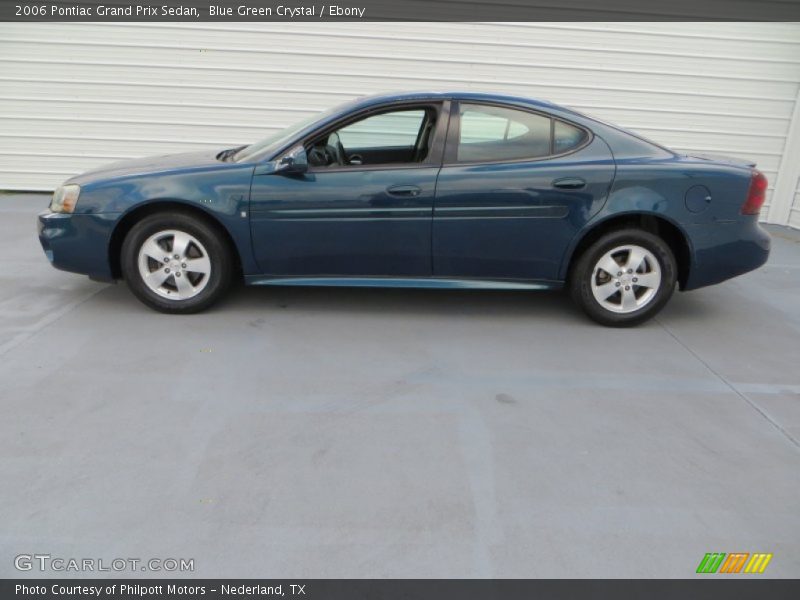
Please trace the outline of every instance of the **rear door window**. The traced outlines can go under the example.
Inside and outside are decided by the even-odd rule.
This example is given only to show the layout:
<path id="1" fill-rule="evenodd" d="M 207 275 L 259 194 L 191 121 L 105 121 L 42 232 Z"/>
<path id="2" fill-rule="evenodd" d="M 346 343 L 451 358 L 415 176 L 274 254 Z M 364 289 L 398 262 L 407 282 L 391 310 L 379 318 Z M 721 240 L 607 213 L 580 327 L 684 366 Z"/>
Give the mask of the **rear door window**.
<path id="1" fill-rule="evenodd" d="M 549 117 L 521 110 L 476 104 L 462 103 L 460 107 L 460 132 L 457 148 L 457 162 L 491 162 L 543 157 L 551 154 L 551 121 Z"/>
<path id="2" fill-rule="evenodd" d="M 584 129 L 548 116 L 511 108 L 477 104 L 461 103 L 459 110 L 460 122 L 459 133 L 455 150 L 456 162 L 499 162 L 513 160 L 535 159 L 566 153 L 581 147 L 589 140 L 590 134 Z"/>

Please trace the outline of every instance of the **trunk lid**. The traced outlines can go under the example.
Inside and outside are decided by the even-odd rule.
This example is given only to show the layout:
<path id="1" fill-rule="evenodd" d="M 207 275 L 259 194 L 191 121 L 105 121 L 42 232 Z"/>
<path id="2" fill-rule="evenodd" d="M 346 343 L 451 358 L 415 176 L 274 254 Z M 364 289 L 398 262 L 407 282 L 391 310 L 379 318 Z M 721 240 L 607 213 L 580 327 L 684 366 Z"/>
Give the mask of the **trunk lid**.
<path id="1" fill-rule="evenodd" d="M 756 166 L 756 161 L 748 159 L 712 154 L 698 153 L 690 152 L 685 154 L 685 156 L 690 158 L 719 163 L 746 168 L 752 168 Z"/>

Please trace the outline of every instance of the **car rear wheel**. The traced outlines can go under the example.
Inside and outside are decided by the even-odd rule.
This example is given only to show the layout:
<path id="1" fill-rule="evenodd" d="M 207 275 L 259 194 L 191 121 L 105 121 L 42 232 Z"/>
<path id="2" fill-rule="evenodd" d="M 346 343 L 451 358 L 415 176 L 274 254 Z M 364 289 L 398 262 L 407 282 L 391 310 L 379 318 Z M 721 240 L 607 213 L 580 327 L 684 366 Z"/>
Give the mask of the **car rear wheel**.
<path id="1" fill-rule="evenodd" d="M 231 253 L 225 242 L 214 229 L 205 222 L 190 215 L 178 212 L 154 214 L 144 218 L 131 229 L 123 243 L 121 257 L 123 275 L 132 292 L 145 304 L 159 311 L 170 313 L 191 313 L 203 310 L 220 299 L 229 286 L 233 268 Z"/>
<path id="2" fill-rule="evenodd" d="M 571 274 L 570 289 L 573 298 L 589 317 L 602 324 L 612 326 L 631 326 L 647 320 L 661 310 L 673 293 L 677 277 L 675 259 L 668 245 L 656 235 L 638 229 L 626 229 L 608 233 L 596 241 L 580 256 Z"/>

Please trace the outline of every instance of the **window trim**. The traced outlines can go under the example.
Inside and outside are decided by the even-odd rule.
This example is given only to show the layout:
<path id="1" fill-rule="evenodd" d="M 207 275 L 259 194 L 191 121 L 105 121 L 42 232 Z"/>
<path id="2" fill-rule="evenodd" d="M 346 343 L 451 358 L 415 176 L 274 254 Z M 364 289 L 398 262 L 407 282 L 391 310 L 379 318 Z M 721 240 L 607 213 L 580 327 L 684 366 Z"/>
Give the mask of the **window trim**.
<path id="1" fill-rule="evenodd" d="M 553 115 L 544 111 L 498 102 L 480 100 L 452 101 L 450 108 L 450 117 L 442 167 L 479 165 L 508 164 L 538 162 L 566 156 L 573 154 L 583 149 L 593 142 L 595 135 L 590 129 L 564 118 Z M 458 142 L 460 138 L 461 110 L 462 104 L 471 105 L 481 105 L 529 113 L 550 119 L 550 154 L 545 156 L 510 159 L 501 159 L 486 161 L 461 161 L 457 160 Z M 559 153 L 554 153 L 555 140 L 554 135 L 556 121 L 560 121 L 583 131 L 587 134 L 586 139 L 579 145 L 567 151 Z"/>
<path id="2" fill-rule="evenodd" d="M 423 162 L 405 163 L 388 163 L 373 165 L 350 165 L 334 167 L 314 167 L 309 165 L 308 173 L 329 173 L 411 169 L 441 167 L 443 162 L 445 142 L 450 123 L 451 113 L 451 101 L 447 99 L 436 100 L 416 99 L 400 102 L 392 102 L 371 107 L 346 115 L 334 122 L 305 136 L 294 143 L 292 147 L 302 144 L 305 149 L 312 141 L 336 131 L 367 117 L 396 110 L 433 109 L 436 113 L 435 133 L 427 158 Z M 282 153 L 276 160 L 280 159 L 288 150 Z"/>

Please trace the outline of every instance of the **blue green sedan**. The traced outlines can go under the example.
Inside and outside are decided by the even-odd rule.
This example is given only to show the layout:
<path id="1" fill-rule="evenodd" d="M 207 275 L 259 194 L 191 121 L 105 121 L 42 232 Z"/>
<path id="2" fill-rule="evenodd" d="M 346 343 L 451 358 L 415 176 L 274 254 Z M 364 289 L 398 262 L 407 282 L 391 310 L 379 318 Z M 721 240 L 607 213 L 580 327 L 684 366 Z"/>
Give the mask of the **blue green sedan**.
<path id="1" fill-rule="evenodd" d="M 423 287 L 429 288 L 566 289 L 588 316 L 605 325 L 624 326 L 642 322 L 660 311 L 676 289 L 691 290 L 720 282 L 759 267 L 769 258 L 770 239 L 757 222 L 768 183 L 752 162 L 733 158 L 680 154 L 623 129 L 554 104 L 520 97 L 477 93 L 406 93 L 361 98 L 290 126 L 255 144 L 114 163 L 75 177 L 56 190 L 49 208 L 38 216 L 39 237 L 47 257 L 55 267 L 106 281 L 124 279 L 132 292 L 149 307 L 168 313 L 196 313 L 217 302 L 236 279 L 252 285 Z"/>

